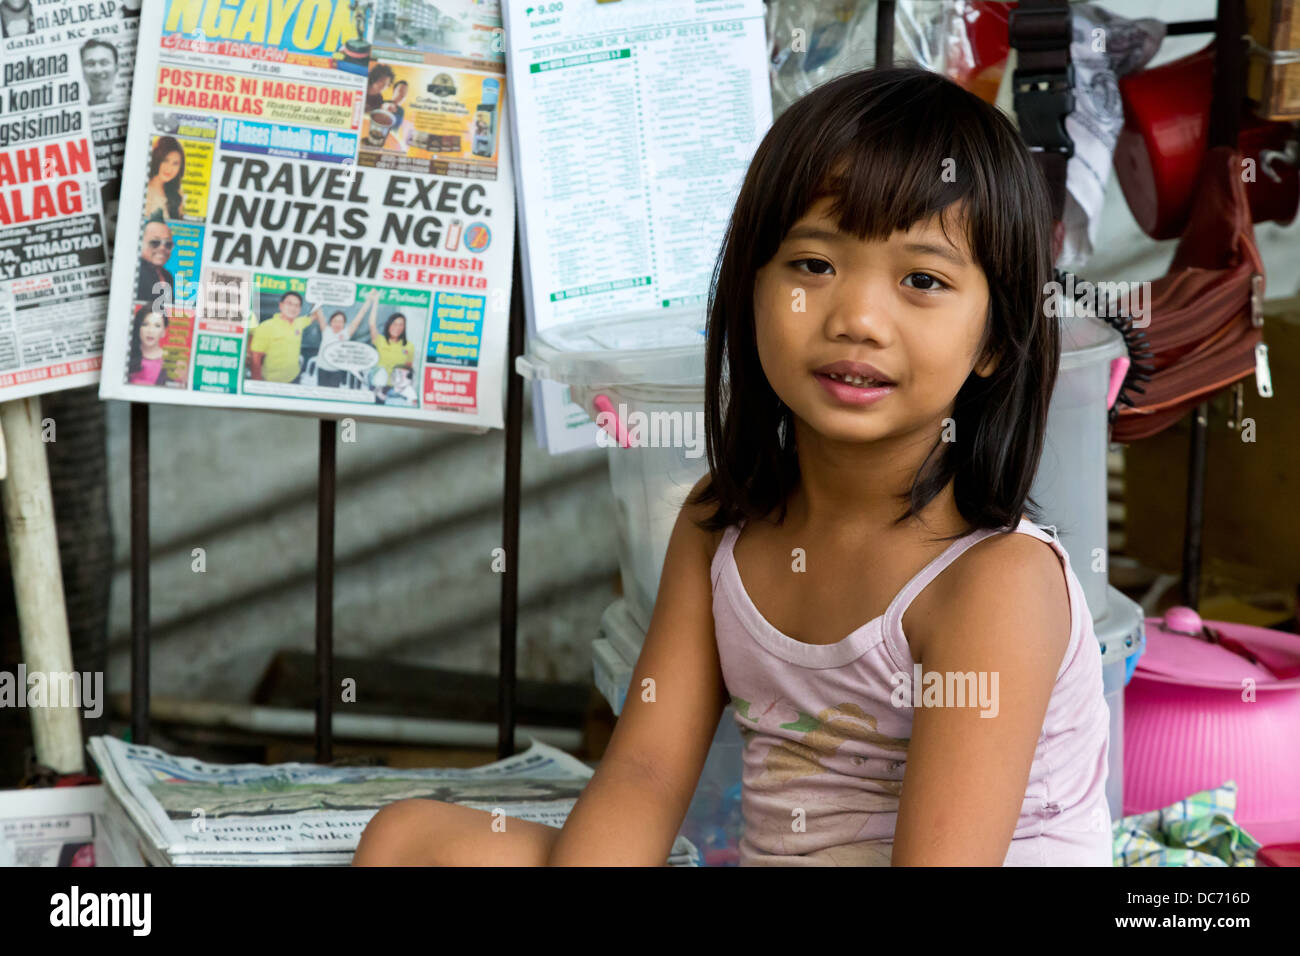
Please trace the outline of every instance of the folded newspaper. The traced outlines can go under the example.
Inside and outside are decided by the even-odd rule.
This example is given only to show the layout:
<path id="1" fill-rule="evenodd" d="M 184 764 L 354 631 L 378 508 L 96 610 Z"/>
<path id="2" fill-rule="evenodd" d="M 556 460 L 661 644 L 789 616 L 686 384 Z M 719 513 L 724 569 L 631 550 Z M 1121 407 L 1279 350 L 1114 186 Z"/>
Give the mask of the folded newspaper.
<path id="1" fill-rule="evenodd" d="M 88 745 L 108 792 L 104 821 L 123 858 L 133 839 L 145 863 L 162 866 L 215 865 L 349 865 L 367 821 L 384 805 L 403 798 L 431 798 L 560 828 L 594 771 L 572 756 L 537 740 L 523 753 L 477 768 L 440 768 L 336 767 L 301 763 L 222 765 L 174 756 L 153 747 L 132 745 L 107 735 L 91 738 Z M 699 850 L 679 834 L 666 861 L 669 866 L 700 866 Z"/>

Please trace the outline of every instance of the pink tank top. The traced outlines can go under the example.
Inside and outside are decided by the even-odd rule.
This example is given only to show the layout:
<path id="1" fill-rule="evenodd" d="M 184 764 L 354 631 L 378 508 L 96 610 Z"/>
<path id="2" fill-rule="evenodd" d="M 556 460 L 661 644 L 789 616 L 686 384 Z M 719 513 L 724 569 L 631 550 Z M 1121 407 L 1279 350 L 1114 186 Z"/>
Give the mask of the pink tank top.
<path id="1" fill-rule="evenodd" d="M 912 694 L 897 693 L 892 676 L 902 671 L 912 679 L 914 663 L 901 623 L 905 610 L 926 585 L 971 546 L 998 531 L 983 528 L 954 541 L 901 589 L 885 612 L 835 644 L 816 645 L 794 640 L 769 624 L 746 593 L 732 552 L 743 523 L 726 528 L 712 563 L 714 628 L 723 676 L 744 745 L 740 865 L 889 865 L 912 722 Z M 1024 518 L 1016 530 L 1050 543 L 1063 562 L 1071 608 L 1071 632 L 1038 740 L 1020 815 L 1003 866 L 1111 865 L 1111 818 L 1105 794 L 1110 713 L 1103 695 L 1100 649 L 1082 590 L 1058 539 Z M 905 696 L 905 705 L 896 707 L 890 696 Z"/>
<path id="2" fill-rule="evenodd" d="M 163 362 L 162 358 L 151 359 L 141 357 L 141 369 L 129 378 L 130 384 L 138 384 L 151 385 L 157 383 Z"/>

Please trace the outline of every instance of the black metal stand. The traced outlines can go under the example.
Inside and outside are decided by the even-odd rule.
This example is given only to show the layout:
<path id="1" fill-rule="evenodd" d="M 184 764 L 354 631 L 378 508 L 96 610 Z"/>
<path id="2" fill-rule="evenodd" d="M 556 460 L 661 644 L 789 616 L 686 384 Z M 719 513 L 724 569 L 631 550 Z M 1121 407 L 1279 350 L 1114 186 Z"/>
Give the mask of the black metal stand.
<path id="1" fill-rule="evenodd" d="M 525 325 L 518 226 L 516 225 L 512 291 L 509 316 L 509 348 L 506 372 L 507 388 L 502 542 L 506 557 L 501 590 L 501 631 L 498 706 L 498 756 L 505 757 L 515 753 L 517 616 L 523 381 L 514 371 L 515 358 L 523 352 Z M 149 568 L 149 405 L 132 402 L 130 441 L 131 561 L 131 735 L 133 743 L 148 744 L 149 731 L 149 653 L 150 629 Z M 333 760 L 332 719 L 334 695 L 333 664 L 333 599 L 337 421 L 321 420 L 319 447 L 315 646 L 317 693 L 315 744 L 317 763 L 329 763 Z"/>
<path id="2" fill-rule="evenodd" d="M 885 68 L 891 66 L 893 61 L 895 10 L 896 5 L 895 0 L 879 0 L 877 12 L 875 61 L 876 68 Z"/>
<path id="3" fill-rule="evenodd" d="M 131 742 L 143 745 L 148 743 L 150 726 L 149 705 L 149 624 L 150 619 L 149 486 L 149 405 L 141 403 L 132 403 L 130 411 L 130 513 L 131 537 Z"/>
<path id="4" fill-rule="evenodd" d="M 331 419 L 320 421 L 319 452 L 317 557 L 316 580 L 316 630 L 315 663 L 317 683 L 316 732 L 316 762 L 321 764 L 332 762 L 332 717 L 335 689 L 333 679 L 333 624 L 334 532 L 336 477 L 336 443 L 337 423 Z"/>
<path id="5" fill-rule="evenodd" d="M 510 756 L 515 753 L 516 699 L 517 606 L 519 555 L 519 517 L 520 507 L 523 380 L 515 371 L 516 357 L 523 353 L 525 324 L 519 227 L 517 219 L 514 241 L 514 260 L 509 322 L 509 339 L 506 377 L 507 389 L 502 540 L 506 564 L 502 577 L 498 695 L 498 759 Z"/>

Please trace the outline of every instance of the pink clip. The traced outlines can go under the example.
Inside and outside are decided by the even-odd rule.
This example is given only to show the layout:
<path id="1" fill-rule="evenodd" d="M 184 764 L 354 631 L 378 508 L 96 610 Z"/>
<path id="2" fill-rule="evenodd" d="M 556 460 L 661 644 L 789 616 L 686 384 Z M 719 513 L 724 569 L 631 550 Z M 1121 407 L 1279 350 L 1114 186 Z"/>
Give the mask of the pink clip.
<path id="1" fill-rule="evenodd" d="M 610 417 L 604 427 L 607 432 L 613 436 L 621 447 L 626 448 L 631 447 L 626 430 L 611 401 L 605 394 L 599 394 L 592 400 L 599 413 L 607 413 Z M 612 419 L 613 427 L 608 424 Z M 599 417 L 596 422 L 599 424 Z"/>
<path id="2" fill-rule="evenodd" d="M 1112 408 L 1117 398 L 1130 364 L 1129 356 L 1121 356 L 1110 360 L 1110 378 L 1107 397 L 1107 409 Z"/>

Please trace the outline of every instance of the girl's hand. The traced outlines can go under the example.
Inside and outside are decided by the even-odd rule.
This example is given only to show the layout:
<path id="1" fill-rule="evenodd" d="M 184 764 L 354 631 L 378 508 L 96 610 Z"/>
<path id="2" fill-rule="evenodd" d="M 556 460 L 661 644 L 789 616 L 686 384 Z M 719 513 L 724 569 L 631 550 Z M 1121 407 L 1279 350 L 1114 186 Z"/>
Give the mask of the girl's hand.
<path id="1" fill-rule="evenodd" d="M 975 691 L 984 677 L 989 701 L 915 708 L 892 854 L 892 865 L 1003 865 L 1019 818 L 1035 752 L 1050 698 L 1071 633 L 1070 602 L 1061 561 L 1050 545 L 1017 532 L 980 541 L 928 587 L 926 616 L 918 616 L 908 635 L 915 659 L 919 647 L 923 673 L 937 672 L 949 687 L 948 675 L 975 673 Z"/>

